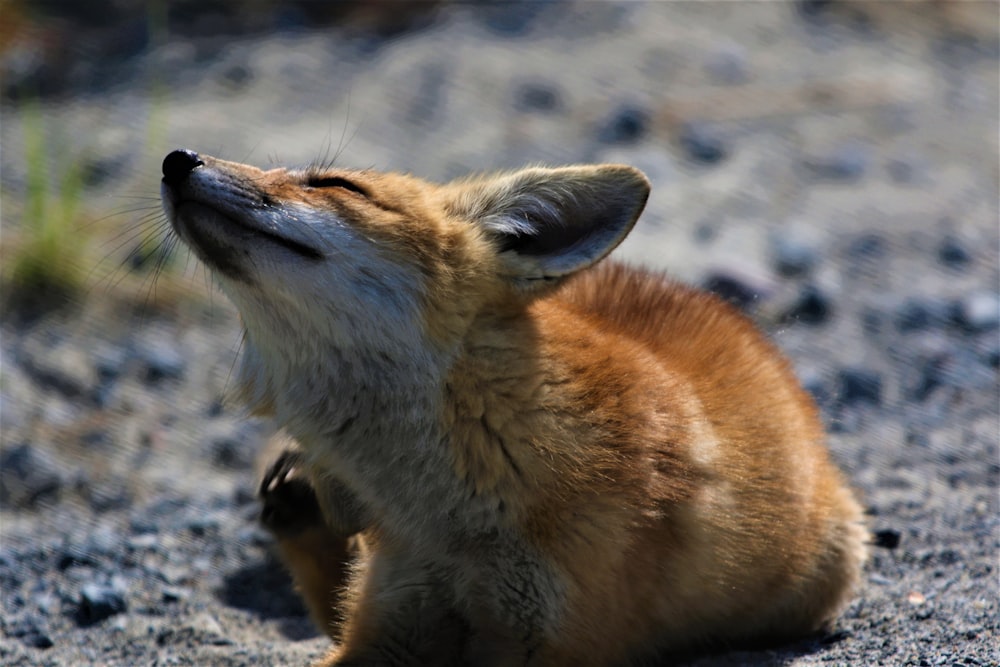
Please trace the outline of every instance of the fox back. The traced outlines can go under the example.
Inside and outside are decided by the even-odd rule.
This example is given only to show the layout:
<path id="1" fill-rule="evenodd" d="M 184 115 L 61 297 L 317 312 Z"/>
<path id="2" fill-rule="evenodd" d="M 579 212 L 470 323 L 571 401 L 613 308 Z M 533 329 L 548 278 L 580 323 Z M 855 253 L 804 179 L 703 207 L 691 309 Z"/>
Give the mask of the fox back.
<path id="1" fill-rule="evenodd" d="M 865 553 L 860 507 L 829 457 L 815 407 L 776 348 L 744 317 L 717 299 L 655 273 L 601 260 L 628 234 L 643 209 L 650 185 L 639 171 L 619 165 L 536 168 L 436 185 L 405 175 L 326 168 L 266 171 L 177 150 L 164 160 L 163 201 L 175 230 L 214 272 L 241 313 L 247 333 L 240 378 L 245 397 L 257 411 L 273 415 L 297 442 L 298 462 L 320 511 L 318 530 L 339 547 L 353 532 L 361 543 L 345 593 L 339 597 L 343 567 L 316 544 L 274 526 L 292 570 L 315 614 L 341 642 L 322 664 L 614 665 L 666 652 L 784 641 L 821 630 L 835 620 L 858 580 Z"/>

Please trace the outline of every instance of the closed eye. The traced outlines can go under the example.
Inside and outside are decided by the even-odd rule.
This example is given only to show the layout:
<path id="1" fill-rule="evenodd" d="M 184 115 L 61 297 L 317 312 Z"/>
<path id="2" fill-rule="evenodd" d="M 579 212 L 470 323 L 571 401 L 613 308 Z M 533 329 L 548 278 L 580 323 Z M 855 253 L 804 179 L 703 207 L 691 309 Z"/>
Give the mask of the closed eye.
<path id="1" fill-rule="evenodd" d="M 308 186 L 314 188 L 341 188 L 361 195 L 367 197 L 367 192 L 359 186 L 348 180 L 342 177 L 310 176 L 307 181 Z"/>

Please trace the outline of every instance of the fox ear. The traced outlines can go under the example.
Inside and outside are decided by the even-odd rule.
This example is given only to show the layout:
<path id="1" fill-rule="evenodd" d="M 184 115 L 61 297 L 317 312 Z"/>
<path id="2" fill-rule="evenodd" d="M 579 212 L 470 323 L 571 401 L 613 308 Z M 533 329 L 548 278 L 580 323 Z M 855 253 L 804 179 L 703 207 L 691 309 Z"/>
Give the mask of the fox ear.
<path id="1" fill-rule="evenodd" d="M 456 202 L 456 209 L 480 227 L 493 242 L 501 260 L 502 271 L 524 287 L 551 282 L 594 264 L 617 246 L 630 231 L 645 205 L 651 185 L 639 170 L 623 165 L 598 165 L 555 168 L 530 168 L 486 180 L 466 184 Z"/>

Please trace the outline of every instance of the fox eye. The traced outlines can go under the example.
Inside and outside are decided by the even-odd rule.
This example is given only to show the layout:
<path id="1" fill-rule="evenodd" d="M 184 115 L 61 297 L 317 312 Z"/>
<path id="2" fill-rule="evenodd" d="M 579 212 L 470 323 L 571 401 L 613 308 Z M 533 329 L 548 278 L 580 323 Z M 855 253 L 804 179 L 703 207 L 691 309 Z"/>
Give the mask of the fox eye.
<path id="1" fill-rule="evenodd" d="M 367 193 L 362 188 L 350 181 L 341 177 L 310 176 L 307 181 L 308 186 L 314 188 L 340 188 L 354 192 L 363 196 L 367 197 Z"/>

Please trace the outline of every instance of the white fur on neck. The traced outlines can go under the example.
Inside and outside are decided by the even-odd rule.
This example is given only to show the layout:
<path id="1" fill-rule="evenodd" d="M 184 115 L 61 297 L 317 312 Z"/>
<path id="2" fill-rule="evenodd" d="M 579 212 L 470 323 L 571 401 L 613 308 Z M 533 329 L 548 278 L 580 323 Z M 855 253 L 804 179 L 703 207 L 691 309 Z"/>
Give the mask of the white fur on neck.
<path id="1" fill-rule="evenodd" d="M 368 508 L 417 541 L 442 538 L 441 531 L 460 525 L 490 523 L 489 509 L 470 506 L 467 491 L 454 475 L 450 451 L 436 419 L 441 413 L 442 385 L 453 351 L 441 350 L 426 338 L 419 299 L 421 277 L 412 269 L 373 261 L 370 249 L 365 269 L 382 280 L 381 289 L 359 293 L 348 266 L 329 264 L 319 277 L 315 268 L 304 272 L 315 281 L 289 290 L 293 277 L 285 277 L 281 291 L 270 285 L 247 285 L 227 280 L 223 287 L 241 311 L 247 330 L 239 379 L 252 403 L 272 405 L 279 423 L 300 442 L 313 468 L 333 472 Z M 428 506 L 438 510 L 428 515 Z"/>

